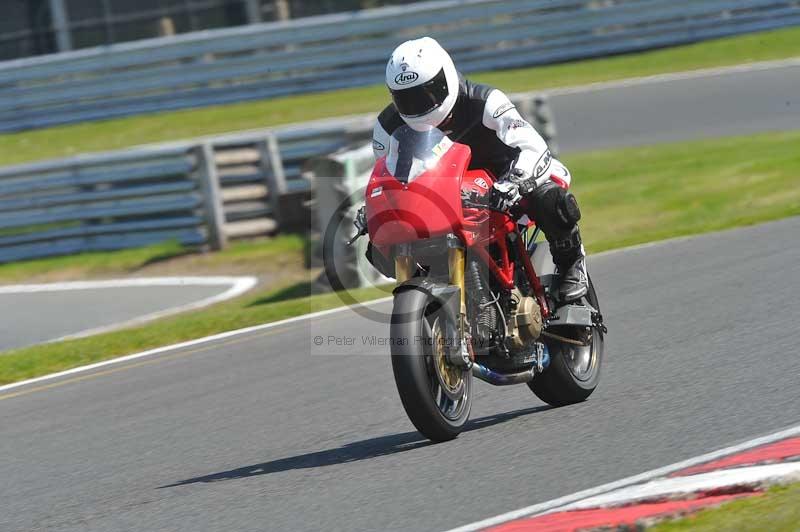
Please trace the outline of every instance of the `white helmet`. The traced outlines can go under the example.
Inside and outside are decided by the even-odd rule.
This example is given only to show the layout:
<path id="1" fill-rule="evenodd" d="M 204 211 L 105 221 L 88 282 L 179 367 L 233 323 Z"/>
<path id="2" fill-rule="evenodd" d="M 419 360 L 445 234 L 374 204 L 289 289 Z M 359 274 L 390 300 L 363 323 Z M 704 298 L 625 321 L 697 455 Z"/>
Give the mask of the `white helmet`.
<path id="1" fill-rule="evenodd" d="M 417 131 L 427 131 L 438 126 L 446 119 L 453 109 L 457 100 L 459 91 L 459 75 L 450 56 L 437 41 L 429 37 L 407 41 L 396 48 L 389 61 L 386 70 L 386 83 L 391 93 L 396 109 L 407 124 Z"/>

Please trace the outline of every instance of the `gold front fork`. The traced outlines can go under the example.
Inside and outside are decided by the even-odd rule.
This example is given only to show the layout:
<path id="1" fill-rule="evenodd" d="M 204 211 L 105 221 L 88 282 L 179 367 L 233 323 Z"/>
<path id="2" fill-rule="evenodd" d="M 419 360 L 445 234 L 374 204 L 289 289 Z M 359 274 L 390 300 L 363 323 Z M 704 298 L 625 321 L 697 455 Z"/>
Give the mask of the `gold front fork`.
<path id="1" fill-rule="evenodd" d="M 400 284 L 410 279 L 413 274 L 413 267 L 414 263 L 412 257 L 405 255 L 401 256 L 399 255 L 395 257 L 395 277 L 398 284 Z"/>
<path id="2" fill-rule="evenodd" d="M 460 247 L 448 247 L 449 283 L 460 288 L 460 309 L 462 316 L 466 314 L 465 274 L 465 250 Z"/>
<path id="3" fill-rule="evenodd" d="M 467 337 L 466 308 L 465 269 L 466 262 L 465 253 L 465 249 L 457 239 L 451 238 L 448 242 L 448 256 L 449 278 L 450 284 L 458 287 L 460 294 L 460 311 L 458 319 L 458 323 L 459 341 L 462 342 L 462 349 L 465 342 L 471 341 Z M 470 349 L 470 358 L 472 358 Z"/>

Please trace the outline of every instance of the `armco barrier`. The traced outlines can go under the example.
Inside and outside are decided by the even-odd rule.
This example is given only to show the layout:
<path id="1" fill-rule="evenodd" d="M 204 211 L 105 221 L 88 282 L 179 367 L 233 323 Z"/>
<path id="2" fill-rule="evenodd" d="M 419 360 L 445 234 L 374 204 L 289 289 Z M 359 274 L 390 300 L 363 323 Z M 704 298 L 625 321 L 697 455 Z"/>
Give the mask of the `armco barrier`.
<path id="1" fill-rule="evenodd" d="M 207 153 L 200 146 L 174 145 L 169 147 L 131 150 L 0 169 L 0 262 L 7 262 L 29 258 L 89 251 L 119 249 L 175 239 L 185 244 L 201 244 L 209 241 L 208 227 L 213 226 L 212 214 L 204 205 L 204 189 L 209 178 Z"/>
<path id="2" fill-rule="evenodd" d="M 394 46 L 405 39 L 428 34 L 437 38 L 451 51 L 459 67 L 466 72 L 515 67 L 606 55 L 697 41 L 710 38 L 800 24 L 800 3 L 792 0 L 447 0 L 234 28 L 201 32 L 0 63 L 0 131 L 10 131 L 120 116 L 380 83 L 387 55 Z"/>
<path id="3" fill-rule="evenodd" d="M 307 228 L 309 216 L 304 206 L 310 195 L 310 187 L 300 172 L 303 163 L 312 157 L 335 151 L 354 142 L 369 140 L 374 115 L 325 121 L 273 130 L 261 130 L 50 161 L 0 168 L 0 263 L 45 256 L 135 247 L 174 239 L 186 245 L 204 245 L 214 249 L 223 248 L 229 238 L 259 236 L 294 227 Z"/>

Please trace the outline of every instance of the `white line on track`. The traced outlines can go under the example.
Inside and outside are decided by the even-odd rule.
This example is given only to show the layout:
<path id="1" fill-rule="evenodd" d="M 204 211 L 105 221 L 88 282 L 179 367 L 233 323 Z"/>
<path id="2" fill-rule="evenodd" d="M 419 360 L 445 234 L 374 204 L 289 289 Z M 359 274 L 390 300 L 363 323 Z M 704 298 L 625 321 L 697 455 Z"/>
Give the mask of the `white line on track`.
<path id="1" fill-rule="evenodd" d="M 255 285 L 257 279 L 252 277 L 209 276 L 207 277 L 163 277 L 85 281 L 32 284 L 6 285 L 0 286 L 0 294 L 15 294 L 83 290 L 117 288 L 167 286 L 204 286 L 233 285 L 241 290 L 245 285 L 248 289 Z"/>
<path id="2" fill-rule="evenodd" d="M 71 291 L 151 287 L 182 286 L 230 286 L 227 290 L 219 294 L 186 304 L 172 307 L 106 326 L 89 329 L 50 340 L 47 343 L 84 337 L 138 325 L 158 319 L 187 311 L 200 309 L 241 295 L 257 284 L 257 278 L 249 276 L 244 277 L 222 276 L 184 277 L 161 277 L 64 282 L 36 284 L 4 285 L 0 287 L 0 295 L 26 294 Z"/>
<path id="3" fill-rule="evenodd" d="M 522 508 L 449 530 L 448 532 L 473 532 L 515 520 L 560 510 L 591 497 L 597 497 L 618 489 L 625 488 L 650 481 L 684 469 L 767 444 L 800 435 L 800 424 L 768 435 L 752 439 L 732 446 L 649 471 L 551 500 Z"/>
<path id="4" fill-rule="evenodd" d="M 0 386 L 0 393 L 32 384 L 39 383 L 94 370 L 103 367 L 153 356 L 176 350 L 190 347 L 264 330 L 340 312 L 350 309 L 352 307 L 340 307 L 255 326 L 234 330 L 176 344 L 161 347 L 84 366 L 27 380 Z M 393 297 L 388 297 L 368 302 L 363 305 L 372 305 L 384 303 L 391 301 Z"/>
<path id="5" fill-rule="evenodd" d="M 157 278 L 114 281 L 106 281 L 107 285 L 101 286 L 95 286 L 91 288 L 116 288 L 166 286 L 204 286 L 231 285 L 228 289 L 222 293 L 193 302 L 165 309 L 134 318 L 127 321 L 106 326 L 89 329 L 54 339 L 52 342 L 85 337 L 139 325 L 176 314 L 199 309 L 237 297 L 245 293 L 257 284 L 258 279 L 254 277 L 178 277 L 176 278 Z M 77 288 L 65 287 L 66 291 Z M 152 281 L 150 282 L 137 283 L 137 281 Z"/>

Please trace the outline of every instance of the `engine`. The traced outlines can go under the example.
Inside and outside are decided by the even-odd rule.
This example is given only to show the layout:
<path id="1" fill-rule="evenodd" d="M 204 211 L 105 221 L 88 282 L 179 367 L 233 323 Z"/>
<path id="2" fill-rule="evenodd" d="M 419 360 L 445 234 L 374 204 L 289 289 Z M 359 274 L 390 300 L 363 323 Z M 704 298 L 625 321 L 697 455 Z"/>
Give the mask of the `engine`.
<path id="1" fill-rule="evenodd" d="M 540 308 L 535 298 L 523 295 L 517 288 L 510 292 L 493 289 L 487 281 L 485 265 L 478 260 L 470 260 L 467 265 L 465 279 L 473 337 L 479 341 L 479 345 L 488 347 L 498 344 L 505 339 L 504 345 L 511 353 L 528 352 L 533 342 L 537 340 L 542 332 L 543 324 Z"/>
<path id="2" fill-rule="evenodd" d="M 543 322 L 540 308 L 535 298 L 527 296 L 523 296 L 519 290 L 515 288 L 511 294 L 511 302 L 508 317 L 509 330 L 506 339 L 507 346 L 513 350 L 524 350 L 530 347 L 531 343 L 538 339 L 541 334 L 543 327 Z"/>
<path id="3" fill-rule="evenodd" d="M 481 345 L 489 346 L 499 336 L 502 326 L 499 320 L 501 317 L 498 311 L 498 302 L 496 297 L 492 292 L 486 280 L 485 265 L 476 260 L 470 260 L 467 264 L 465 278 L 465 285 L 469 300 L 469 314 L 471 318 L 473 336 L 479 340 Z"/>

